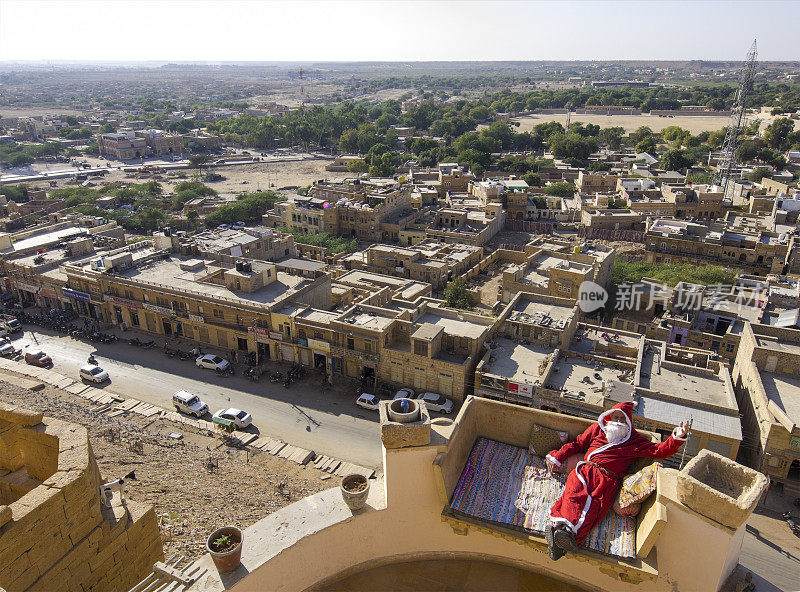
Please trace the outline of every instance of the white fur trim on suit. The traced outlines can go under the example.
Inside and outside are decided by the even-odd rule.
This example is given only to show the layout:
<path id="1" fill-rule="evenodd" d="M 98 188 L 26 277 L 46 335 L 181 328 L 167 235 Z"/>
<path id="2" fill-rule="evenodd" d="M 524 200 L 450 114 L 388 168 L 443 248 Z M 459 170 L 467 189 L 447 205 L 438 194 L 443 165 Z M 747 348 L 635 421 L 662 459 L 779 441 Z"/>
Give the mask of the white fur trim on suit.
<path id="1" fill-rule="evenodd" d="M 585 521 L 588 512 L 591 506 L 592 501 L 592 497 L 588 492 L 588 487 L 585 480 L 579 473 L 576 466 L 576 474 L 578 478 L 587 492 L 587 498 L 585 504 L 578 521 L 574 524 L 565 518 L 561 517 L 551 517 L 551 522 L 555 525 L 559 523 L 566 524 L 575 535 L 577 535 L 579 529 Z M 585 464 L 582 460 L 578 465 Z"/>
<path id="2" fill-rule="evenodd" d="M 562 463 L 560 462 L 554 457 L 550 454 L 547 454 L 545 458 L 550 461 L 554 463 L 557 467 L 561 467 Z"/>

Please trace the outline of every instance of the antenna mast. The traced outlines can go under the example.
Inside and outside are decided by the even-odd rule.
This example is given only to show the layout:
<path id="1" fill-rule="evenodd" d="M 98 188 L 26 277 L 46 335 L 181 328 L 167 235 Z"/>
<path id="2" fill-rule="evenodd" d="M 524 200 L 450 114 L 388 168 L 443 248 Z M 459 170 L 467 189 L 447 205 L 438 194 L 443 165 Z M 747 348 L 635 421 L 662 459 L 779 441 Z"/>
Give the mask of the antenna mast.
<path id="1" fill-rule="evenodd" d="M 754 40 L 740 74 L 740 83 L 732 106 L 729 124 L 714 177 L 714 183 L 722 188 L 723 198 L 727 195 L 732 170 L 736 163 L 736 153 L 741 144 L 743 132 L 747 124 L 745 113 L 746 100 L 752 87 L 756 67 L 757 49 L 756 41 Z"/>

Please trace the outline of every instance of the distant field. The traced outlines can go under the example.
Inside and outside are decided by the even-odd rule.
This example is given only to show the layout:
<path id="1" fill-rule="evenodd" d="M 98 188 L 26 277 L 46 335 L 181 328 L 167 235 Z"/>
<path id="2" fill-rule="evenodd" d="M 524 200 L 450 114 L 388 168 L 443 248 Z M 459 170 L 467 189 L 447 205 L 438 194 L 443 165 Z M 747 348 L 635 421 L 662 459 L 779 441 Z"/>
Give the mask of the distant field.
<path id="1" fill-rule="evenodd" d="M 663 117 L 644 115 L 586 115 L 572 113 L 571 122 L 581 122 L 585 124 L 596 124 L 602 127 L 610 127 L 619 126 L 624 128 L 626 132 L 634 131 L 642 126 L 647 126 L 657 132 L 669 126 L 678 126 L 695 134 L 705 131 L 714 131 L 725 127 L 728 123 L 728 116 L 685 116 Z M 564 124 L 566 120 L 566 114 L 540 114 L 514 119 L 521 124 L 517 131 L 527 131 L 537 124 L 552 121 L 556 121 Z"/>
<path id="2" fill-rule="evenodd" d="M 43 115 L 82 115 L 84 111 L 66 108 L 54 107 L 7 107 L 0 105 L 0 118 L 33 117 Z"/>

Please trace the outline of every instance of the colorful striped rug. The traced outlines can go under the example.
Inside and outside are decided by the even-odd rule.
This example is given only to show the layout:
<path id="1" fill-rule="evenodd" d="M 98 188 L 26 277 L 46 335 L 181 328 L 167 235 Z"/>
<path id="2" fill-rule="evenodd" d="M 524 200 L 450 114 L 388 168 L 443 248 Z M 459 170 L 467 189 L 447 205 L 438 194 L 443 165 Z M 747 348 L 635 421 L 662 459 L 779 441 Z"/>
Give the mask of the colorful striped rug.
<path id="1" fill-rule="evenodd" d="M 565 476 L 557 475 L 544 479 L 536 479 L 532 477 L 536 470 L 544 468 L 544 461 L 526 449 L 480 437 L 474 445 L 452 497 L 451 510 L 464 515 L 542 535 L 549 516 L 549 509 L 562 493 L 565 485 Z M 627 558 L 635 558 L 635 519 L 620 516 L 611 510 L 599 525 L 593 529 L 584 547 L 604 554 Z"/>

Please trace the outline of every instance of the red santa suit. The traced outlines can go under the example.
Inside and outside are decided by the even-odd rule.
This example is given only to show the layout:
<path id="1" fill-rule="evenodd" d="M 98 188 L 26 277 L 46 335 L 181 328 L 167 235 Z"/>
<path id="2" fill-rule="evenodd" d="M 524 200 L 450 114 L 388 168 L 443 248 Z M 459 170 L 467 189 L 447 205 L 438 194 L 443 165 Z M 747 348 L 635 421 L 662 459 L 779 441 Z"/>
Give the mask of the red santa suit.
<path id="1" fill-rule="evenodd" d="M 567 443 L 558 450 L 548 454 L 547 458 L 560 467 L 571 456 L 577 453 L 585 453 L 585 457 L 568 476 L 564 492 L 551 508 L 551 519 L 554 525 L 564 524 L 573 532 L 578 546 L 583 543 L 594 526 L 601 521 L 612 506 L 621 486 L 621 477 L 635 460 L 640 457 L 666 458 L 676 454 L 685 438 L 677 438 L 677 427 L 666 441 L 656 444 L 632 428 L 632 402 L 624 402 L 617 405 L 600 415 L 597 422 L 588 428 L 573 441 Z M 615 444 L 609 442 L 603 429 L 607 416 L 617 409 L 624 412 L 628 428 L 628 435 Z"/>

